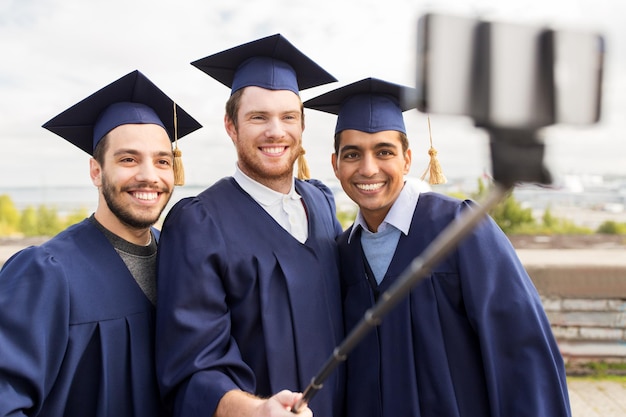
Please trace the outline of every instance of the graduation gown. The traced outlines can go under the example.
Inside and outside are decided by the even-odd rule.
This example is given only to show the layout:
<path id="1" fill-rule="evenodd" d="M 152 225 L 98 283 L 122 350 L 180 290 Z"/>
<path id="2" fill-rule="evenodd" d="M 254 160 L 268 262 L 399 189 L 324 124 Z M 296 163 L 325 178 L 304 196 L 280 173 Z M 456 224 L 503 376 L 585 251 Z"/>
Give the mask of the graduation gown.
<path id="1" fill-rule="evenodd" d="M 384 318 L 380 326 L 371 331 L 347 358 L 347 416 L 394 416 L 557 417 L 570 415 L 569 403 L 563 362 L 537 293 L 508 239 L 489 217 L 480 223 L 476 229 Z M 363 259 L 359 232 L 347 243 L 348 231 L 339 239 L 346 331 L 350 331 L 361 319 L 365 311 L 373 305 L 377 296 L 389 288 L 415 257 L 456 217 L 471 204 L 432 193 L 422 193 L 419 198 L 408 236 L 402 234 L 384 279 L 378 287 L 371 285 L 366 277 L 367 266 Z"/>
<path id="2" fill-rule="evenodd" d="M 284 389 L 303 391 L 343 337 L 336 237 L 342 232 L 336 219 L 334 202 L 330 190 L 318 182 L 296 181 L 296 191 L 302 196 L 308 219 L 308 239 L 303 245 L 277 223 L 251 196 L 242 190 L 232 177 L 221 180 L 197 196 L 181 200 L 169 212 L 163 227 L 159 248 L 157 327 L 157 371 L 166 402 L 173 407 L 176 416 L 212 416 L 223 395 L 229 390 L 238 389 L 268 397 Z M 341 415 L 343 394 L 343 379 L 340 371 L 333 375 L 309 405 L 318 417 Z"/>
<path id="3" fill-rule="evenodd" d="M 8 260 L 0 273 L 0 416 L 92 417 L 152 417 L 160 415 L 161 409 L 154 365 L 154 308 L 142 291 L 109 241 L 88 219 L 62 232 L 42 245 L 25 249 Z"/>

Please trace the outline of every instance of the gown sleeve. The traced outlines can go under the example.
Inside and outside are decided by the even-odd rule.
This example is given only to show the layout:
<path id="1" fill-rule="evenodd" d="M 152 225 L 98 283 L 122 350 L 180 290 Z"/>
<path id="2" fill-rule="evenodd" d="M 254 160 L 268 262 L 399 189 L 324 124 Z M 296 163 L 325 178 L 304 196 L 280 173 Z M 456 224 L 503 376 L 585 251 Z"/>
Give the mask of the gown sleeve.
<path id="1" fill-rule="evenodd" d="M 163 226 L 159 244 L 157 321 L 156 334 L 157 341 L 156 350 L 157 374 L 165 401 L 173 410 L 175 415 L 212 415 L 223 395 L 230 390 L 237 389 L 254 392 L 254 377 L 251 370 L 243 361 L 238 347 L 231 335 L 230 312 L 227 305 L 226 292 L 220 279 L 221 259 L 225 259 L 223 238 L 220 231 L 198 199 L 188 199 L 180 202 L 171 210 Z"/>
<path id="2" fill-rule="evenodd" d="M 463 297 L 468 318 L 478 335 L 492 416 L 570 416 L 568 394 L 562 358 L 536 290 L 507 237 L 491 218 L 486 218 L 459 247 L 457 254 Z M 465 202 L 461 207 L 470 203 Z"/>
<path id="3" fill-rule="evenodd" d="M 68 339 L 69 303 L 69 292 L 64 269 L 43 247 L 32 247 L 23 250 L 9 259 L 0 272 L 0 416 L 36 415 L 40 409 L 54 382 L 61 366 Z"/>

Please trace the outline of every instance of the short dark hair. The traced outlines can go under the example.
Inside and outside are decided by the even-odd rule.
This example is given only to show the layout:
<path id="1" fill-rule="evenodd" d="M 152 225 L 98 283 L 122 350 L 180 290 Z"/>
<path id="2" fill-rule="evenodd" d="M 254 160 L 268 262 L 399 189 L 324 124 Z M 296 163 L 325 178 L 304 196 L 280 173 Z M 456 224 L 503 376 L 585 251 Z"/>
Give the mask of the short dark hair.
<path id="1" fill-rule="evenodd" d="M 406 153 L 409 147 L 409 143 L 408 136 L 403 132 L 397 131 L 398 134 L 401 142 L 403 153 Z M 336 133 L 334 137 L 334 146 L 335 154 L 337 154 L 338 156 L 341 139 L 341 134 L 343 131 Z"/>
<path id="2" fill-rule="evenodd" d="M 231 95 L 227 101 L 225 107 L 225 111 L 227 116 L 232 122 L 236 130 L 238 126 L 237 116 L 240 106 L 241 97 L 243 93 L 243 87 Z"/>
<path id="3" fill-rule="evenodd" d="M 109 135 L 108 133 L 97 143 L 96 147 L 93 152 L 93 158 L 102 166 L 104 165 L 105 155 L 106 152 L 108 148 L 108 141 Z"/>

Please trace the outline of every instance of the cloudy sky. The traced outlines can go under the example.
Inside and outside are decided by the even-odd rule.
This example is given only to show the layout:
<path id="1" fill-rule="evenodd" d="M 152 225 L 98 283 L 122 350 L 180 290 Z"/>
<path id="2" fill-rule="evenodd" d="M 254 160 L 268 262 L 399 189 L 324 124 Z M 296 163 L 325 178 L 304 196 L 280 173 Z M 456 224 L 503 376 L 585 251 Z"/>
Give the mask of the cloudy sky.
<path id="1" fill-rule="evenodd" d="M 227 48 L 279 32 L 335 76 L 340 82 L 301 92 L 304 100 L 329 90 L 370 76 L 408 85 L 415 85 L 416 21 L 422 13 L 433 10 L 503 21 L 524 21 L 601 32 L 607 41 L 602 122 L 586 128 L 551 127 L 546 131 L 547 163 L 557 175 L 568 173 L 626 174 L 626 116 L 626 31 L 623 24 L 626 2 L 611 0 L 447 0 L 427 1 L 405 0 L 317 0 L 313 1 L 273 0 L 254 1 L 242 0 L 0 0 L 0 139 L 3 152 L 0 168 L 0 187 L 27 186 L 90 185 L 87 155 L 41 127 L 42 123 L 107 84 L 133 70 L 140 70 L 205 126 L 181 140 L 188 184 L 207 185 L 234 171 L 235 152 L 223 128 L 223 106 L 229 90 L 188 63 Z M 471 120 L 461 117 L 431 115 L 434 144 L 447 177 L 475 177 L 490 169 L 486 133 L 474 128 Z M 322 113 L 308 110 L 304 141 L 313 174 L 320 179 L 334 178 L 330 166 L 331 141 L 335 118 Z M 414 154 L 412 175 L 419 176 L 427 165 L 428 129 L 425 116 L 415 110 L 404 113 Z"/>

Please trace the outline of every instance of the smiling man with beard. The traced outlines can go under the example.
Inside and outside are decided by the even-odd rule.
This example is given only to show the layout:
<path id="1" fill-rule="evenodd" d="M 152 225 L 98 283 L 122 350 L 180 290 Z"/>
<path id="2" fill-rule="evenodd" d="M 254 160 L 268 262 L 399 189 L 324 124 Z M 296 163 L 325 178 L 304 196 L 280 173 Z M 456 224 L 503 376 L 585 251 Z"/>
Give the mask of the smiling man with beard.
<path id="1" fill-rule="evenodd" d="M 301 156 L 304 115 L 299 91 L 334 81 L 333 77 L 278 34 L 226 50 L 197 61 L 192 64 L 232 89 L 224 119 L 225 128 L 237 151 L 237 161 L 234 175 L 220 180 L 197 196 L 180 200 L 165 220 L 159 252 L 157 326 L 157 371 L 167 405 L 173 407 L 175 416 L 288 416 L 298 397 L 343 335 L 339 285 L 336 237 L 341 232 L 331 191 L 318 181 L 294 178 L 294 165 Z M 301 409 L 302 415 L 342 416 L 343 376 L 338 372 L 328 380 L 322 393 L 307 407 Z"/>
<path id="2" fill-rule="evenodd" d="M 181 173 L 172 141 L 202 127 L 140 72 L 134 71 L 98 91 L 47 122 L 44 127 L 90 154 L 90 176 L 99 193 L 98 207 L 92 216 L 67 229 L 40 246 L 25 249 L 8 260 L 0 273 L 0 416 L 22 416 L 71 417 L 75 416 L 154 417 L 163 414 L 155 376 L 154 361 L 154 321 L 156 296 L 155 277 L 158 230 L 151 227 L 159 218 L 169 199 Z"/>

